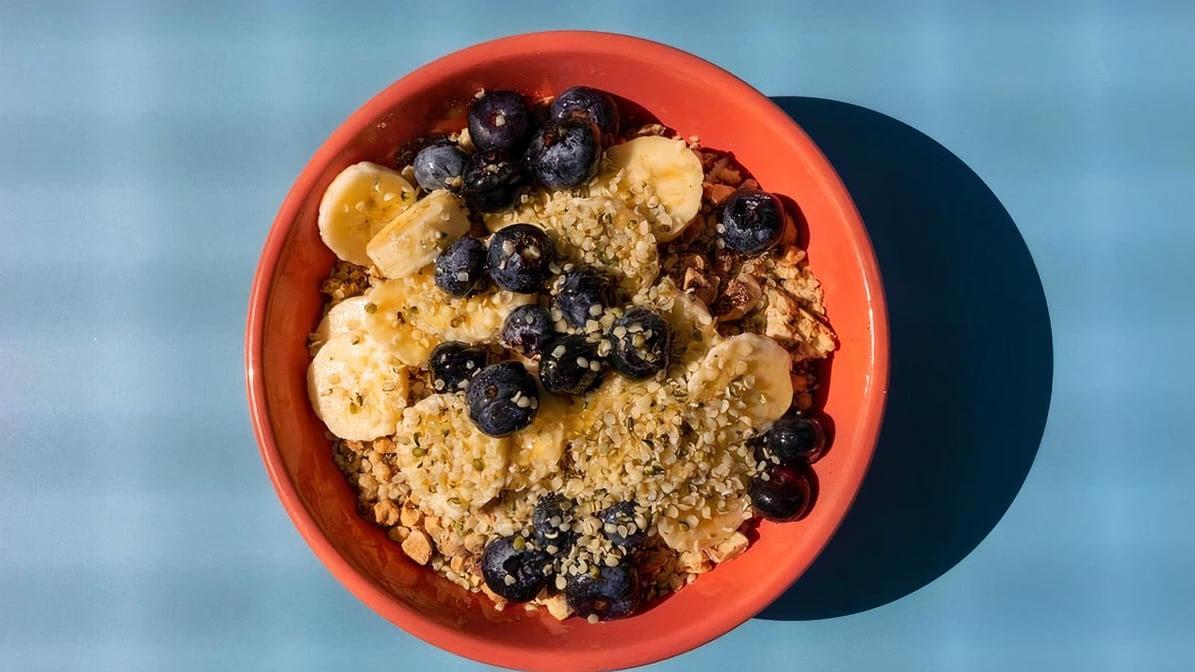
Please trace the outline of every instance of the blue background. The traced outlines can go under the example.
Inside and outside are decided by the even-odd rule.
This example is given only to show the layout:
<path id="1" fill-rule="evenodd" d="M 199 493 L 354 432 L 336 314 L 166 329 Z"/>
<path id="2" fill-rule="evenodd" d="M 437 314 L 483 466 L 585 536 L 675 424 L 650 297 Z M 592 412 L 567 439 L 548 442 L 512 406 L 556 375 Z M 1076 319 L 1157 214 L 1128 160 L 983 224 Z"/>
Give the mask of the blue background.
<path id="1" fill-rule="evenodd" d="M 488 37 L 569 26 L 632 33 L 690 50 L 734 72 L 770 96 L 812 96 L 861 105 L 913 126 L 948 148 L 991 189 L 1025 239 L 1047 299 L 1054 347 L 1052 399 L 1041 445 L 1022 488 L 996 527 L 959 563 L 900 599 L 859 613 L 797 620 L 756 619 L 701 649 L 657 666 L 661 670 L 719 669 L 1192 669 L 1190 634 L 1195 631 L 1195 515 L 1190 342 L 1195 322 L 1192 205 L 1195 180 L 1195 5 L 1186 2 L 818 3 L 583 3 L 508 1 L 481 11 L 459 2 L 205 4 L 203 9 L 167 8 L 168 3 L 0 3 L 0 315 L 0 669 L 477 669 L 394 628 L 346 592 L 317 561 L 287 520 L 262 469 L 245 410 L 242 376 L 243 321 L 248 287 L 265 232 L 291 181 L 325 136 L 362 102 L 402 74 L 438 56 Z"/>

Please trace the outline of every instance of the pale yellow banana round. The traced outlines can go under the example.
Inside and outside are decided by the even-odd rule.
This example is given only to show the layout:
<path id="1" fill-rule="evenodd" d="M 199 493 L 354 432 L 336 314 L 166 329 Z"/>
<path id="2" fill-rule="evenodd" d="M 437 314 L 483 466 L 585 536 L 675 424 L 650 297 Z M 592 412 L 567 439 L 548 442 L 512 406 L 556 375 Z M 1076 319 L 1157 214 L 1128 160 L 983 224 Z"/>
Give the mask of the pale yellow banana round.
<path id="1" fill-rule="evenodd" d="M 694 401 L 701 402 L 719 398 L 745 405 L 743 411 L 755 429 L 763 429 L 782 416 L 791 406 L 793 394 L 792 382 L 790 377 L 791 361 L 790 354 L 770 337 L 748 333 L 729 337 L 709 350 L 688 382 L 690 398 Z"/>
<path id="2" fill-rule="evenodd" d="M 470 297 L 452 297 L 441 290 L 434 284 L 434 271 L 429 267 L 413 274 L 388 280 L 370 290 L 369 295 L 377 310 L 367 316 L 366 328 L 390 335 L 386 340 L 396 344 L 395 336 L 400 340 L 413 338 L 412 329 L 443 341 L 452 340 L 474 343 L 495 340 L 507 317 L 515 308 L 535 301 L 535 295 L 520 294 L 494 288 Z"/>
<path id="3" fill-rule="evenodd" d="M 693 220 L 700 210 L 703 192 L 704 172 L 699 158 L 682 140 L 655 136 L 642 136 L 611 147 L 607 151 L 610 177 L 621 175 L 619 184 L 612 186 L 614 191 L 630 197 L 636 209 L 645 214 L 651 223 L 655 237 L 663 243 L 678 236 Z"/>
<path id="4" fill-rule="evenodd" d="M 343 439 L 368 441 L 390 434 L 408 401 L 409 385 L 408 368 L 383 345 L 363 334 L 354 332 L 337 335 L 324 344 L 317 353 L 308 369 L 308 393 L 315 412 L 333 434 Z"/>
<path id="5" fill-rule="evenodd" d="M 365 250 L 371 238 L 396 216 L 416 201 L 416 189 L 397 172 L 371 162 L 361 162 L 349 166 L 336 176 L 323 194 L 318 211 L 318 228 L 322 241 L 342 260 L 367 266 L 372 262 Z"/>
<path id="6" fill-rule="evenodd" d="M 375 234 L 366 245 L 367 256 L 387 278 L 401 278 L 416 272 L 432 263 L 447 246 L 466 234 L 471 226 L 466 208 L 461 200 L 449 191 L 441 189 L 432 192 L 396 216 Z"/>
<path id="7" fill-rule="evenodd" d="M 355 296 L 344 300 L 333 306 L 323 318 L 313 333 L 313 344 L 319 346 L 337 336 L 354 332 L 362 329 L 367 315 L 365 306 L 370 301 L 364 296 Z"/>

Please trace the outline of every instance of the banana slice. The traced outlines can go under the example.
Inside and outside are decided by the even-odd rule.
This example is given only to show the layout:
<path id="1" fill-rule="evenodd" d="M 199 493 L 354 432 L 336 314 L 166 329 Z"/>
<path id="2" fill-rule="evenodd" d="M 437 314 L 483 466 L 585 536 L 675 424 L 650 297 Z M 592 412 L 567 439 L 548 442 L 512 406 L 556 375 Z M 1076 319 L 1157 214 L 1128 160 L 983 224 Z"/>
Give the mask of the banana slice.
<path id="1" fill-rule="evenodd" d="M 688 382 L 690 398 L 698 402 L 720 399 L 743 404 L 743 412 L 755 429 L 764 429 L 784 414 L 792 404 L 793 388 L 790 376 L 791 360 L 789 353 L 772 339 L 761 335 L 748 333 L 730 337 L 709 350 Z"/>
<path id="2" fill-rule="evenodd" d="M 391 433 L 408 401 L 409 383 L 407 367 L 390 354 L 384 346 L 362 334 L 351 333 L 337 335 L 322 346 L 308 368 L 308 388 L 310 400 L 317 415 L 334 435 L 347 440 L 372 440 Z"/>
<path id="3" fill-rule="evenodd" d="M 322 345 L 337 336 L 354 332 L 363 328 L 367 312 L 366 306 L 369 302 L 365 296 L 356 296 L 344 300 L 333 306 L 320 322 L 313 334 L 313 344 L 317 346 Z"/>
<path id="4" fill-rule="evenodd" d="M 549 476 L 558 469 L 558 465 L 566 446 L 565 424 L 572 414 L 570 401 L 540 389 L 539 406 L 535 419 L 528 428 L 513 435 L 513 450 L 511 460 L 515 468 L 510 485 L 515 489 L 524 488 Z"/>
<path id="5" fill-rule="evenodd" d="M 421 506 L 440 516 L 456 521 L 467 511 L 475 511 L 497 496 L 507 483 L 511 444 L 511 437 L 494 438 L 481 433 L 468 418 L 464 394 L 436 394 L 404 410 L 396 430 L 396 461 Z"/>
<path id="6" fill-rule="evenodd" d="M 416 339 L 420 333 L 441 340 L 454 340 L 472 343 L 490 341 L 496 337 L 509 313 L 519 306 L 534 302 L 535 295 L 519 294 L 494 288 L 477 295 L 463 298 L 450 296 L 435 286 L 433 269 L 426 268 L 407 276 L 388 280 L 370 290 L 367 295 L 377 309 L 366 318 L 367 328 L 381 335 L 385 341 L 397 345 L 401 342 Z"/>
<path id="7" fill-rule="evenodd" d="M 366 245 L 366 253 L 386 278 L 401 278 L 416 272 L 431 263 L 450 243 L 466 234 L 471 226 L 463 202 L 449 191 L 441 189 L 432 192 L 398 215 L 371 238 Z"/>
<path id="8" fill-rule="evenodd" d="M 362 162 L 349 166 L 337 175 L 325 191 L 321 200 L 318 213 L 318 227 L 322 240 L 340 259 L 367 267 L 371 262 L 366 249 L 371 238 L 396 216 L 416 201 L 416 189 L 397 172 L 371 162 Z"/>
<path id="9" fill-rule="evenodd" d="M 664 514 L 658 521 L 658 530 L 663 541 L 671 548 L 678 551 L 703 551 L 714 547 L 731 537 L 750 516 L 750 502 L 748 498 L 734 494 L 724 497 L 701 497 L 702 508 L 687 507 L 682 504 L 663 508 Z"/>
<path id="10" fill-rule="evenodd" d="M 720 339 L 713 319 L 705 305 L 677 287 L 670 278 L 665 277 L 656 285 L 636 296 L 633 301 L 637 305 L 653 307 L 659 310 L 673 330 L 674 365 L 678 364 L 682 367 L 670 369 L 671 376 L 691 374 L 706 354 Z"/>
<path id="11" fill-rule="evenodd" d="M 611 147 L 606 151 L 612 178 L 621 173 L 620 183 L 612 186 L 621 193 L 629 193 L 638 208 L 652 224 L 655 237 L 663 243 L 678 236 L 696 216 L 701 206 L 704 172 L 699 157 L 681 140 L 655 136 L 643 136 Z"/>

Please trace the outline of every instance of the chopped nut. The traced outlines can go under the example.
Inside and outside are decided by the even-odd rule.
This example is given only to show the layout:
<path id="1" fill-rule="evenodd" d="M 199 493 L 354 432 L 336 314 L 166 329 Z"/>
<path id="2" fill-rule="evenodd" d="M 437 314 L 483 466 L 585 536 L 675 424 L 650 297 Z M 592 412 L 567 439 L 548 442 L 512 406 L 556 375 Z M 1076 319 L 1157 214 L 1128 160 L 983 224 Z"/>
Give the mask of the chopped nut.
<path id="1" fill-rule="evenodd" d="M 707 554 L 711 560 L 716 563 L 720 563 L 733 558 L 741 554 L 747 549 L 749 542 L 748 538 L 740 532 L 736 531 L 731 536 L 714 547 L 707 550 Z"/>
<path id="2" fill-rule="evenodd" d="M 432 557 L 432 546 L 427 536 L 422 532 L 418 530 L 412 530 L 409 535 L 402 543 L 402 550 L 414 561 L 420 565 L 426 565 Z"/>
<path id="3" fill-rule="evenodd" d="M 721 205 L 737 190 L 733 187 L 725 184 L 716 184 L 704 183 L 703 188 L 705 189 L 706 195 L 715 205 Z"/>
<path id="4" fill-rule="evenodd" d="M 399 508 L 392 500 L 386 499 L 377 502 L 373 507 L 374 518 L 378 524 L 389 527 L 395 525 L 399 520 Z"/>
<path id="5" fill-rule="evenodd" d="M 403 526 L 414 527 L 419 524 L 423 516 L 421 511 L 409 501 L 402 507 L 400 514 L 400 520 Z"/>
<path id="6" fill-rule="evenodd" d="M 698 551 L 684 551 L 679 554 L 678 563 L 678 567 L 684 571 L 693 574 L 698 574 L 706 572 L 712 568 L 711 564 L 704 554 Z"/>
<path id="7" fill-rule="evenodd" d="M 761 287 L 755 279 L 747 275 L 741 275 L 727 282 L 720 295 L 711 306 L 712 313 L 717 317 L 719 322 L 731 322 L 741 319 L 758 304 L 763 294 Z"/>
<path id="8" fill-rule="evenodd" d="M 547 598 L 543 601 L 549 612 L 556 619 L 562 621 L 569 617 L 573 614 L 573 610 L 569 606 L 564 595 L 559 593 Z"/>
<path id="9" fill-rule="evenodd" d="M 426 516 L 423 521 L 424 530 L 434 538 L 440 537 L 443 530 L 442 529 L 439 516 Z"/>
<path id="10" fill-rule="evenodd" d="M 724 163 L 718 162 L 710 172 L 710 177 L 714 178 L 727 185 L 737 186 L 741 184 L 743 180 L 742 174 L 736 169 Z"/>
<path id="11" fill-rule="evenodd" d="M 405 527 L 398 526 L 387 529 L 387 536 L 392 540 L 398 542 L 404 541 L 410 535 L 410 529 Z"/>

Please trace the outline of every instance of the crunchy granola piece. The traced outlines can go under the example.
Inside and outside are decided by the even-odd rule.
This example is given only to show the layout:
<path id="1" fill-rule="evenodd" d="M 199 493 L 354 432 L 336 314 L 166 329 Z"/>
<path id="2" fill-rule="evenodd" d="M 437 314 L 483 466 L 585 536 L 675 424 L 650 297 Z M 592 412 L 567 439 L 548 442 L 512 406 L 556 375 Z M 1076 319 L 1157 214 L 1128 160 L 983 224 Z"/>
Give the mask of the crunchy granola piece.
<path id="1" fill-rule="evenodd" d="M 405 554 L 419 565 L 425 565 L 430 561 L 433 551 L 432 545 L 427 536 L 424 532 L 417 530 L 412 530 L 407 537 L 402 543 L 401 547 Z"/>
<path id="2" fill-rule="evenodd" d="M 683 551 L 679 554 L 678 567 L 682 570 L 690 574 L 700 574 L 709 571 L 713 566 L 701 551 Z"/>
<path id="3" fill-rule="evenodd" d="M 328 307 L 333 306 L 343 300 L 363 293 L 370 286 L 367 268 L 344 261 L 338 261 L 327 279 L 322 283 L 320 292 L 328 296 Z"/>
<path id="4" fill-rule="evenodd" d="M 719 282 L 717 277 L 710 275 L 707 271 L 707 262 L 704 256 L 693 253 L 687 253 L 679 256 L 677 260 L 675 274 L 681 278 L 681 288 L 707 305 L 712 303 L 716 296 Z"/>
<path id="5" fill-rule="evenodd" d="M 758 282 L 749 275 L 741 274 L 727 282 L 718 297 L 711 306 L 711 311 L 719 322 L 731 322 L 741 319 L 758 304 L 763 294 L 762 290 Z"/>
<path id="6" fill-rule="evenodd" d="M 834 332 L 819 317 L 802 307 L 794 297 L 780 287 L 768 287 L 765 291 L 767 301 L 764 315 L 765 319 L 763 333 L 795 351 L 797 361 L 810 358 L 823 358 L 837 348 Z"/>
<path id="7" fill-rule="evenodd" d="M 740 171 L 729 165 L 729 159 L 717 162 L 710 172 L 709 177 L 717 180 L 721 183 L 733 186 L 737 186 L 742 183 L 743 177 Z"/>
<path id="8" fill-rule="evenodd" d="M 423 517 L 422 511 L 409 500 L 402 506 L 400 513 L 400 520 L 402 524 L 407 527 L 414 527 L 420 523 Z"/>
<path id="9" fill-rule="evenodd" d="M 629 133 L 628 138 L 633 138 L 645 136 L 660 136 L 667 135 L 669 131 L 667 127 L 658 123 L 646 124 L 635 129 Z"/>
<path id="10" fill-rule="evenodd" d="M 373 509 L 374 518 L 378 524 L 389 527 L 395 525 L 399 520 L 399 508 L 392 500 L 384 499 L 374 504 Z"/>
<path id="11" fill-rule="evenodd" d="M 408 528 L 400 526 L 396 526 L 387 530 L 387 537 L 393 541 L 401 543 L 410 535 L 411 530 Z"/>
<path id="12" fill-rule="evenodd" d="M 749 539 L 742 533 L 737 531 L 728 538 L 714 547 L 706 551 L 708 556 L 714 563 L 720 563 L 738 556 L 742 554 L 747 548 L 749 544 Z"/>
<path id="13" fill-rule="evenodd" d="M 713 183 L 703 183 L 703 189 L 705 197 L 717 206 L 722 205 L 736 190 L 734 187 L 726 184 L 711 184 Z"/>
<path id="14" fill-rule="evenodd" d="M 543 600 L 544 604 L 551 615 L 558 620 L 562 621 L 573 615 L 573 610 L 568 606 L 567 600 L 563 594 L 558 593 Z"/>
<path id="15" fill-rule="evenodd" d="M 430 515 L 425 517 L 423 523 L 425 531 L 434 538 L 439 537 L 443 530 L 439 516 Z"/>

